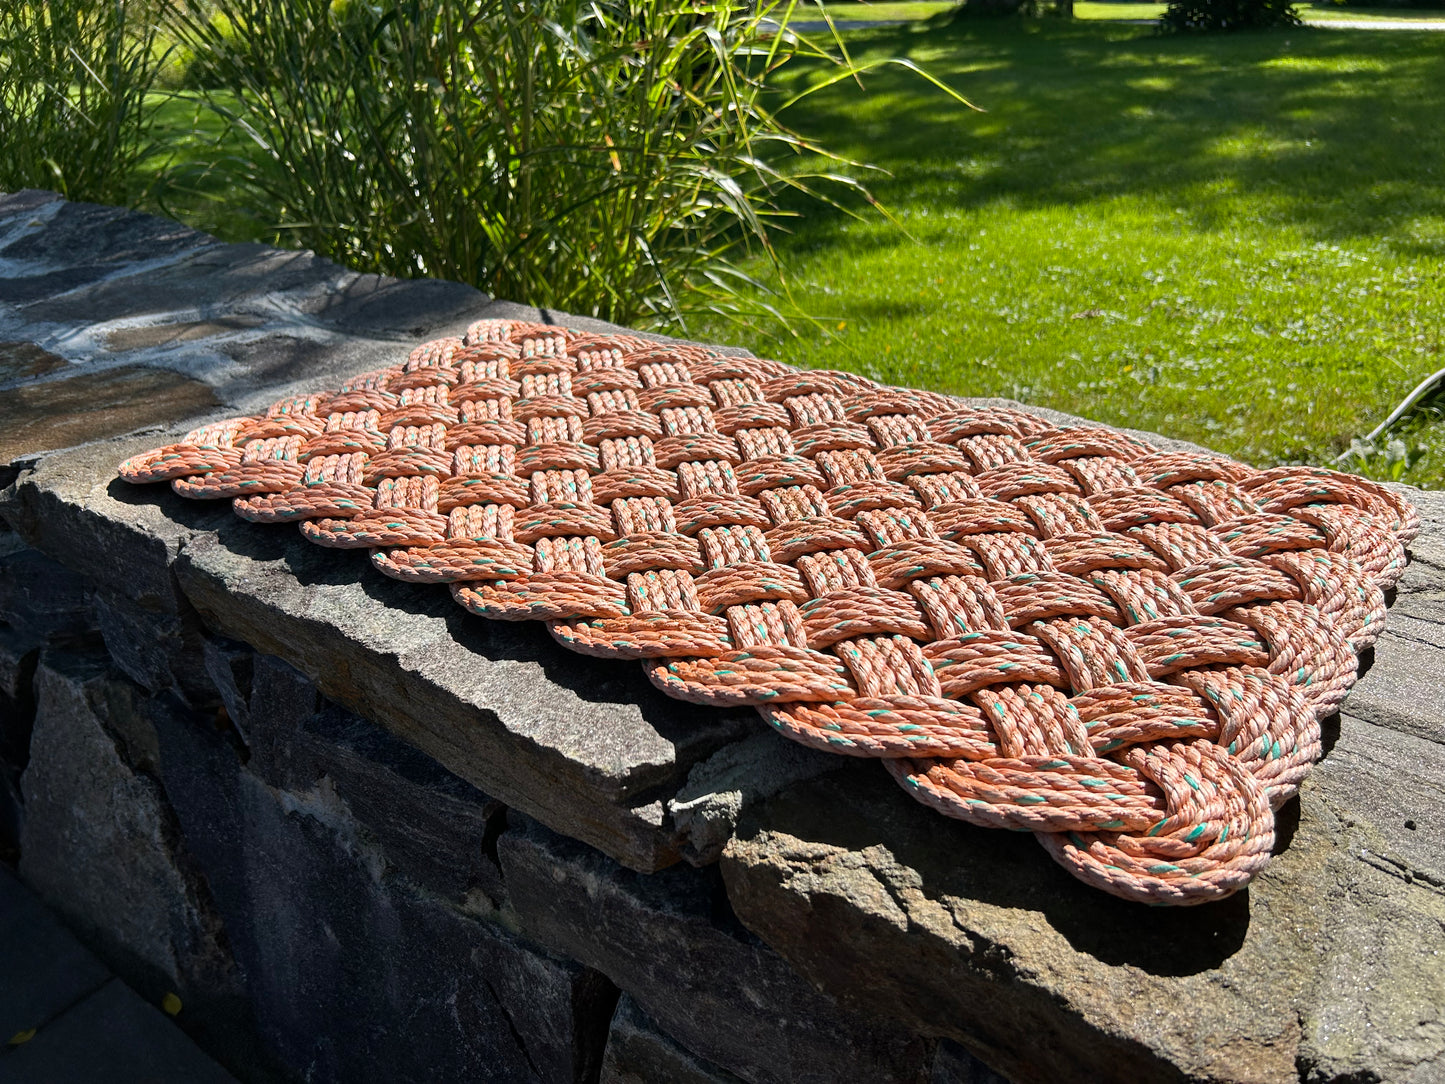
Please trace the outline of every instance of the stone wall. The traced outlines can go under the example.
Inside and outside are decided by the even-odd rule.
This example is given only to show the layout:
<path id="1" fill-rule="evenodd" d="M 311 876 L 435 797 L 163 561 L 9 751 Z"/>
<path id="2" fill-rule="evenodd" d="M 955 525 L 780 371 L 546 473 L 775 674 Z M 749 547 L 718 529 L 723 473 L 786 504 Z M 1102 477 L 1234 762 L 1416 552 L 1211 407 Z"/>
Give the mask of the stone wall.
<path id="1" fill-rule="evenodd" d="M 145 997 L 180 994 L 182 1025 L 242 1080 L 749 1081 L 1430 1081 L 1445 1078 L 1445 813 L 1444 634 L 1445 502 L 1416 493 L 1427 523 L 1368 673 L 1329 730 L 1330 753 L 1283 817 L 1281 854 L 1248 891 L 1209 908 L 1151 912 L 1077 884 L 1026 837 L 949 822 L 906 798 L 875 765 L 810 753 L 761 727 L 751 713 L 702 709 L 663 698 L 635 667 L 571 655 L 538 628 L 470 618 L 443 591 L 385 580 L 358 553 L 317 550 L 292 530 L 242 523 L 224 506 L 115 482 L 115 464 L 206 417 L 251 411 L 297 388 L 323 386 L 487 314 L 586 322 L 491 301 L 458 285 L 357 277 L 307 255 L 220 243 L 151 218 L 26 192 L 0 201 L 0 412 L 15 415 L 0 453 L 0 855 Z"/>
<path id="2" fill-rule="evenodd" d="M 328 1080 L 665 1081 L 983 1080 L 963 1051 L 846 1009 L 814 988 L 733 916 L 717 866 L 642 873 L 509 807 L 331 698 L 288 662 L 210 632 L 194 611 L 152 614 L 6 535 L 0 577 L 5 595 L 5 715 L 6 845 L 22 876 L 117 969 L 154 1000 L 176 991 L 197 1037 L 243 1078 Z"/>

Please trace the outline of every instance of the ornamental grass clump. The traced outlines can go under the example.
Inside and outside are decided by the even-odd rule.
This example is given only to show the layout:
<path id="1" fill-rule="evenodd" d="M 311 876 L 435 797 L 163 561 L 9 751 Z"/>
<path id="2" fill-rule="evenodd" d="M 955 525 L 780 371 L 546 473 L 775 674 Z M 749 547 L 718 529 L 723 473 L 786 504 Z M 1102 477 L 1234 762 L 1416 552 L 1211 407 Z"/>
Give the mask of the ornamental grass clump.
<path id="1" fill-rule="evenodd" d="M 425 275 L 468 282 L 496 296 L 630 324 L 681 327 L 692 313 L 745 317 L 786 309 L 780 272 L 765 292 L 739 268 L 745 257 L 760 254 L 779 273 L 772 241 L 788 192 L 856 205 L 867 194 L 824 153 L 825 171 L 790 171 L 797 155 L 823 153 L 779 119 L 789 103 L 766 90 L 777 70 L 798 57 L 830 58 L 829 74 L 804 94 L 859 74 L 837 37 L 823 46 L 787 29 L 793 3 L 536 0 L 376 0 L 191 0 L 174 16 L 180 43 L 204 61 L 203 97 L 255 150 L 215 164 L 228 174 L 232 198 L 250 202 L 270 215 L 278 236 L 359 269 L 397 275 Z"/>
<path id="2" fill-rule="evenodd" d="M 134 0 L 5 0 L 0 3 L 0 192 L 32 187 L 53 189 L 72 199 L 124 204 L 136 201 L 145 186 L 141 165 L 159 149 L 151 137 L 155 114 L 147 101 L 167 57 L 156 28 Z"/>

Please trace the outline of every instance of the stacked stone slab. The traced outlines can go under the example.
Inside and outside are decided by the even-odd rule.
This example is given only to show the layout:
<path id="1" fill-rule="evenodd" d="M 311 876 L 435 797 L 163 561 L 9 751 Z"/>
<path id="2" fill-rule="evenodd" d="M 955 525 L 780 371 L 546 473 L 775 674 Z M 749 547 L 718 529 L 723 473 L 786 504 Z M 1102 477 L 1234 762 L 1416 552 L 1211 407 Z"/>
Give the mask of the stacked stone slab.
<path id="1" fill-rule="evenodd" d="M 403 356 L 410 345 L 492 315 L 587 326 L 585 321 L 491 301 L 458 285 L 357 277 L 308 255 L 225 244 L 144 216 L 26 193 L 0 199 L 0 344 L 8 426 L 0 543 L 0 837 L 22 875 L 140 992 L 181 991 L 184 1023 L 234 1072 L 252 1079 L 739 1080 L 1081 1080 L 1420 1080 L 1445 1074 L 1445 873 L 1438 796 L 1445 787 L 1445 636 L 1440 630 L 1445 502 L 1413 493 L 1426 522 L 1371 666 L 1327 735 L 1333 747 L 1281 820 L 1283 851 L 1246 894 L 1187 913 L 1156 912 L 1093 893 L 1061 872 L 1028 838 L 951 823 L 912 802 L 871 768 L 790 746 L 751 716 L 668 701 L 634 667 L 570 655 L 536 626 L 484 622 L 457 610 L 445 592 L 383 579 L 361 554 L 318 551 L 292 530 L 245 524 L 226 509 L 115 482 L 114 464 L 208 418 L 234 415 Z M 93 404 L 99 387 L 120 406 L 58 424 L 66 404 Z M 156 400 L 156 389 L 180 386 L 190 398 Z"/>

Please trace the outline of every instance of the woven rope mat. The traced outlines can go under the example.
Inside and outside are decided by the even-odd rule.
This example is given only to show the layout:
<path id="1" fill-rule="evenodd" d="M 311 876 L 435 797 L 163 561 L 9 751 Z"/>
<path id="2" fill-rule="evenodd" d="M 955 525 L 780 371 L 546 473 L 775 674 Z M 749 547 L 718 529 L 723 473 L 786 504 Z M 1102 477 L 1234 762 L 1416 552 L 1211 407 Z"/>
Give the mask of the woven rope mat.
<path id="1" fill-rule="evenodd" d="M 119 467 L 128 482 L 169 481 L 183 497 L 232 498 L 238 515 L 259 522 L 299 521 L 305 537 L 322 546 L 371 548 L 375 567 L 397 579 L 446 584 L 465 608 L 492 619 L 543 620 L 560 643 L 585 654 L 639 660 L 667 694 L 700 704 L 749 704 L 789 739 L 843 755 L 879 758 L 909 794 L 944 814 L 984 826 L 1029 830 L 1078 878 L 1121 897 L 1168 905 L 1201 903 L 1238 891 L 1270 859 L 1277 810 L 1321 755 L 1319 721 L 1338 707 L 1385 618 L 1382 592 L 1399 578 L 1419 517 L 1400 497 L 1367 480 L 1314 468 L 1254 469 L 1214 455 L 1161 452 L 1114 429 L 1052 427 L 1020 411 L 968 408 L 944 395 L 887 387 L 848 373 L 811 371 L 689 347 L 502 321 L 480 321 L 463 338 L 426 343 L 401 366 L 356 377 L 338 391 L 279 401 L 263 416 L 218 422 Z"/>

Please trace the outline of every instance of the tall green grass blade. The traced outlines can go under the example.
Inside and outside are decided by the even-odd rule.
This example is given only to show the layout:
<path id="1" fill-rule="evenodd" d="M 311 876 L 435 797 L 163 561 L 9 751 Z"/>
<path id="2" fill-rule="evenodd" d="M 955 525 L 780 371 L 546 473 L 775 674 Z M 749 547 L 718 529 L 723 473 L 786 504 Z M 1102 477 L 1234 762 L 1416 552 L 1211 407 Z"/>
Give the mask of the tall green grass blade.
<path id="1" fill-rule="evenodd" d="M 11 0 L 0 7 L 0 191 L 32 187 L 53 188 L 72 199 L 125 204 L 140 198 L 147 186 L 146 163 L 162 151 L 152 137 L 154 109 L 146 103 L 169 56 L 155 27 L 135 0 Z"/>
<path id="2" fill-rule="evenodd" d="M 183 48 L 198 61 L 195 93 L 249 141 L 253 151 L 216 164 L 228 175 L 227 195 L 271 210 L 272 232 L 363 270 L 459 278 L 494 294 L 627 323 L 682 326 L 692 312 L 775 315 L 738 294 L 739 279 L 710 270 L 753 253 L 765 254 L 780 298 L 788 293 L 769 230 L 797 210 L 779 203 L 784 192 L 839 207 L 870 203 L 860 184 L 836 171 L 788 173 L 778 157 L 827 153 L 787 127 L 768 98 L 775 73 L 799 56 L 830 58 L 840 79 L 861 72 L 834 32 L 834 50 L 787 29 L 797 1 L 683 0 L 543 0 L 523 6 L 510 0 L 347 0 L 178 0 L 172 21 Z"/>

